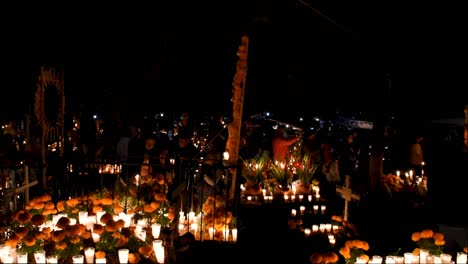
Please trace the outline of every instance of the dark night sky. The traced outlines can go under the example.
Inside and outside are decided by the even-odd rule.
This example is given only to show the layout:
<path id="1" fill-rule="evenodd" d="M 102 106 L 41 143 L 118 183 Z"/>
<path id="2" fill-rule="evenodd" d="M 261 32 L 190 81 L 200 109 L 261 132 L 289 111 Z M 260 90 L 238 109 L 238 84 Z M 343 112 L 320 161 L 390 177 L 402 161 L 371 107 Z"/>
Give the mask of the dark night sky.
<path id="1" fill-rule="evenodd" d="M 26 23 L 20 19 L 8 20 L 4 25 L 1 71 L 3 97 L 20 95 L 31 100 L 39 65 L 47 63 L 63 66 L 68 97 L 73 103 L 126 110 L 230 110 L 231 84 L 237 58 L 236 53 L 242 31 L 250 35 L 248 80 L 246 89 L 245 110 L 279 109 L 285 111 L 317 112 L 336 108 L 372 111 L 380 107 L 393 111 L 418 113 L 424 109 L 434 113 L 462 111 L 467 99 L 460 95 L 466 87 L 466 42 L 463 35 L 466 16 L 462 16 L 460 4 L 422 2 L 409 4 L 405 1 L 293 1 L 242 0 L 220 2 L 216 5 L 193 3 L 189 6 L 119 7 L 93 11 L 55 12 L 53 16 L 35 15 Z M 20 108 L 27 109 L 27 103 L 19 103 Z"/>

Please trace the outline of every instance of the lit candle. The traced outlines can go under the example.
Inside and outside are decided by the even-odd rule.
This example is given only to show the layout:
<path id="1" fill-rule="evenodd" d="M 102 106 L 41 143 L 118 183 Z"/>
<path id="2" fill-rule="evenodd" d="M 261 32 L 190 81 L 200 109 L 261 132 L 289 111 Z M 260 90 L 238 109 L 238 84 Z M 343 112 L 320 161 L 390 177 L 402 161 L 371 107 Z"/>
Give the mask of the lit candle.
<path id="1" fill-rule="evenodd" d="M 326 205 L 321 205 L 321 214 L 325 214 L 326 209 Z"/>
<path id="2" fill-rule="evenodd" d="M 236 228 L 232 228 L 234 229 L 231 229 L 231 233 L 233 242 L 236 242 L 237 240 L 238 230 Z"/>
<path id="3" fill-rule="evenodd" d="M 45 250 L 39 250 L 34 253 L 34 258 L 37 264 L 38 263 L 46 263 L 46 254 Z"/>
<path id="4" fill-rule="evenodd" d="M 80 254 L 72 256 L 72 259 L 73 263 L 78 264 L 84 264 L 84 256 Z"/>
<path id="5" fill-rule="evenodd" d="M 106 258 L 96 258 L 95 261 L 96 264 L 106 264 Z"/>
<path id="6" fill-rule="evenodd" d="M 460 263 L 466 264 L 467 262 L 467 253 L 461 252 L 457 252 L 456 262 L 457 264 Z"/>
<path id="7" fill-rule="evenodd" d="M 314 214 L 317 214 L 319 209 L 319 206 L 317 205 L 313 205 L 313 208 Z"/>
<path id="8" fill-rule="evenodd" d="M 294 217 L 296 216 L 297 212 L 297 210 L 295 209 L 291 209 L 291 216 Z"/>
<path id="9" fill-rule="evenodd" d="M 129 249 L 127 248 L 122 248 L 118 250 L 118 256 L 120 264 L 126 264 L 128 263 L 129 253 Z"/>
<path id="10" fill-rule="evenodd" d="M 302 202 L 304 198 L 304 195 L 300 194 L 302 195 L 299 195 L 299 200 Z"/>
<path id="11" fill-rule="evenodd" d="M 95 249 L 94 247 L 86 247 L 84 250 L 85 257 L 86 261 L 86 263 L 90 264 L 94 263 L 94 259 Z"/>
<path id="12" fill-rule="evenodd" d="M 305 206 L 300 206 L 300 211 L 301 215 L 304 215 L 305 210 Z"/>
<path id="13" fill-rule="evenodd" d="M 317 225 L 312 225 L 312 230 L 313 232 L 317 232 L 319 230 L 319 226 Z"/>
<path id="14" fill-rule="evenodd" d="M 309 228 L 305 228 L 304 231 L 305 236 L 308 237 L 309 237 L 311 233 L 311 229 Z"/>
<path id="15" fill-rule="evenodd" d="M 312 195 L 308 195 L 308 201 L 311 202 L 312 202 L 313 195 L 312 197 Z"/>
<path id="16" fill-rule="evenodd" d="M 161 225 L 158 223 L 154 223 L 151 225 L 153 238 L 155 238 L 155 239 L 159 238 L 160 233 L 161 229 Z"/>

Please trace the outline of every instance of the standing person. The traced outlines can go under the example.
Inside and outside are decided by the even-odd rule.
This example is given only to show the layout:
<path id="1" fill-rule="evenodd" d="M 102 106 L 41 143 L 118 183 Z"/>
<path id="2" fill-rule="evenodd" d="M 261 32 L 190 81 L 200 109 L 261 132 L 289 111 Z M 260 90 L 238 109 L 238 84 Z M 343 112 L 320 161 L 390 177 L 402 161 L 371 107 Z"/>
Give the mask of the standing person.
<path id="1" fill-rule="evenodd" d="M 424 161 L 423 154 L 422 141 L 423 143 L 424 138 L 423 136 L 418 134 L 414 137 L 413 141 L 410 145 L 409 154 L 409 168 L 415 173 L 412 175 L 419 176 L 423 176 L 422 173 Z"/>
<path id="2" fill-rule="evenodd" d="M 290 148 L 290 146 L 297 142 L 301 137 L 302 133 L 298 136 L 290 137 L 287 132 L 286 129 L 285 125 L 279 125 L 277 129 L 276 135 L 273 137 L 272 142 L 272 150 L 273 160 L 279 162 L 288 161 L 291 155 Z"/>

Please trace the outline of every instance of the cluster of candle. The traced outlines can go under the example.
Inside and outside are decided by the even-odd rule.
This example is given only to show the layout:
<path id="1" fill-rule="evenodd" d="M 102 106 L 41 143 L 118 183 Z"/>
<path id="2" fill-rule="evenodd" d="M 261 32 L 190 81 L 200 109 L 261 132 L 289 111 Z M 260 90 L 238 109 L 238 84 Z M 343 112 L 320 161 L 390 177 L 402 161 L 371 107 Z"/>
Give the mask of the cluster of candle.
<path id="1" fill-rule="evenodd" d="M 199 227 L 199 223 L 202 216 L 200 212 L 197 216 L 193 210 L 187 214 L 181 210 L 179 213 L 178 228 L 179 236 L 181 236 L 188 232 L 194 234 L 196 240 L 203 240 L 204 236 L 203 231 Z M 237 228 L 225 228 L 223 235 L 223 240 L 227 242 L 227 241 L 236 242 L 237 240 Z M 217 230 L 213 227 L 208 229 L 208 237 L 210 240 L 214 240 L 214 236 Z"/>
<path id="2" fill-rule="evenodd" d="M 119 174 L 121 171 L 121 165 L 115 164 L 101 164 L 99 168 L 99 174 Z"/>
<path id="3" fill-rule="evenodd" d="M 463 252 L 457 252 L 456 259 L 454 262 L 452 259 L 452 255 L 443 253 L 439 256 L 435 256 L 431 255 L 428 251 L 422 250 L 419 255 L 416 255 L 411 252 L 404 253 L 403 256 L 389 255 L 384 258 L 380 256 L 376 255 L 369 259 L 365 257 L 359 257 L 356 259 L 356 263 L 367 264 L 383 264 L 381 263 L 390 264 L 450 264 L 454 263 L 461 264 L 467 264 L 467 254 Z"/>
<path id="4" fill-rule="evenodd" d="M 313 213 L 316 214 L 322 214 L 322 215 L 326 213 L 326 205 L 314 205 L 312 206 L 313 210 Z M 306 211 L 306 206 L 301 205 L 299 208 L 300 215 L 304 215 Z M 293 209 L 295 208 L 291 209 L 291 216 L 295 217 L 297 214 L 297 209 Z"/>

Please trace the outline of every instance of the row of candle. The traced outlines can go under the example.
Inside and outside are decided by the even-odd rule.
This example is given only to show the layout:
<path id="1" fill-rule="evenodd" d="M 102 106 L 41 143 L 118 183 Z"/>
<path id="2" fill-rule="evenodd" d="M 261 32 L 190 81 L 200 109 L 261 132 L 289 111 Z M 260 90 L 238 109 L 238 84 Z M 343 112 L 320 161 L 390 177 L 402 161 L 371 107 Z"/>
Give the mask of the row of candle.
<path id="1" fill-rule="evenodd" d="M 311 194 L 307 195 L 308 196 L 302 194 L 296 195 L 290 195 L 286 194 L 282 196 L 285 202 L 297 202 L 295 201 L 303 202 L 307 196 L 307 202 L 319 201 L 320 199 L 320 194 L 312 195 Z M 253 195 L 249 195 L 247 196 L 246 197 L 247 201 L 256 201 L 260 199 L 261 199 L 265 202 L 272 202 L 275 196 L 271 195 L 265 195 L 259 196 Z"/>
<path id="2" fill-rule="evenodd" d="M 179 212 L 178 230 L 179 236 L 181 236 L 188 232 L 194 234 L 196 240 L 202 240 L 206 237 L 203 236 L 203 230 L 199 229 L 199 219 L 201 219 L 201 212 L 197 215 L 192 211 L 186 214 L 183 210 Z M 230 241 L 235 243 L 237 240 L 237 228 L 229 228 L 225 227 L 223 234 L 223 240 L 226 242 Z M 214 227 L 208 229 L 208 235 L 207 239 L 214 240 L 216 231 Z"/>
<path id="3" fill-rule="evenodd" d="M 313 205 L 313 213 L 316 214 L 325 214 L 326 212 L 326 205 Z M 299 209 L 300 215 L 304 215 L 306 210 L 306 206 L 300 206 Z M 294 217 L 297 215 L 297 209 L 293 209 L 295 208 L 291 209 L 291 216 Z"/>
<path id="4" fill-rule="evenodd" d="M 450 264 L 454 263 L 461 264 L 467 264 L 467 254 L 463 252 L 457 252 L 456 259 L 454 262 L 452 259 L 452 255 L 448 254 L 442 254 L 438 256 L 431 255 L 427 252 L 420 253 L 420 255 L 416 255 L 411 252 L 403 253 L 403 256 L 396 256 L 391 255 L 384 258 L 380 256 L 376 255 L 369 259 L 366 257 L 356 257 L 356 264 L 383 264 L 381 263 L 390 264 Z"/>

